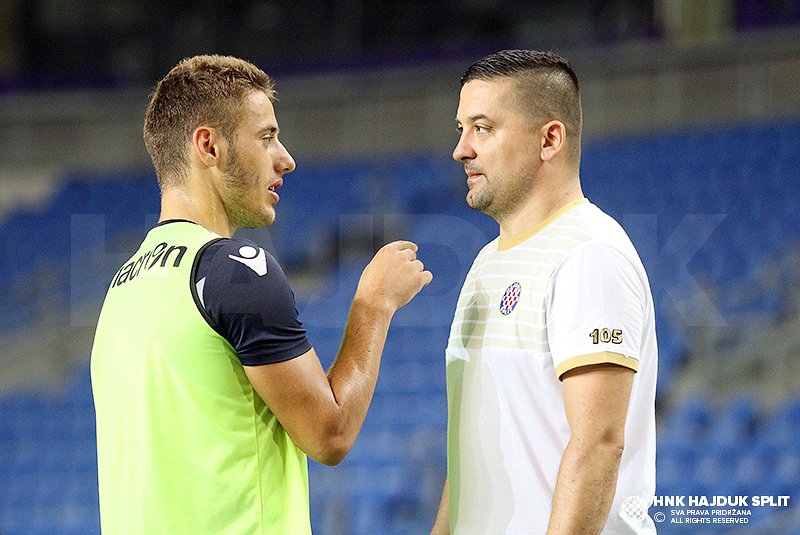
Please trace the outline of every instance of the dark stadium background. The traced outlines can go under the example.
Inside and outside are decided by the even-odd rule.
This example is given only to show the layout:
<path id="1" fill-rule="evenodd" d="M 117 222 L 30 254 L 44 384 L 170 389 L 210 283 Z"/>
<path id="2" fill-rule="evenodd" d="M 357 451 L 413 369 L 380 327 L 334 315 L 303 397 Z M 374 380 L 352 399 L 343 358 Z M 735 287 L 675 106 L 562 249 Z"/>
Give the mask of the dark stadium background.
<path id="1" fill-rule="evenodd" d="M 113 272 L 158 216 L 158 193 L 140 133 L 149 90 L 180 58 L 199 53 L 233 54 L 253 61 L 275 78 L 280 100 L 275 104 L 284 143 L 299 163 L 282 188 L 276 225 L 264 231 L 241 231 L 272 252 L 285 267 L 296 293 L 301 317 L 326 365 L 335 353 L 358 273 L 378 245 L 401 236 L 419 242 L 421 259 L 434 271 L 435 281 L 394 318 L 374 402 L 354 450 L 339 467 L 310 465 L 312 520 L 315 534 L 428 534 L 445 474 L 446 402 L 443 353 L 457 292 L 476 251 L 497 233 L 495 224 L 465 207 L 463 171 L 449 156 L 456 141 L 454 122 L 461 73 L 474 59 L 503 48 L 539 48 L 557 51 L 572 60 L 582 82 L 585 128 L 582 178 L 586 195 L 623 224 L 643 258 L 656 300 L 660 354 L 658 397 L 658 497 L 688 497 L 788 496 L 788 505 L 738 507 L 747 524 L 676 524 L 689 507 L 652 506 L 662 534 L 800 534 L 800 72 L 800 2 L 793 0 L 393 1 L 296 1 L 6 0 L 0 4 L 0 346 L 0 534 L 9 535 L 78 535 L 99 533 L 92 398 L 88 376 L 88 356 L 99 303 Z"/>

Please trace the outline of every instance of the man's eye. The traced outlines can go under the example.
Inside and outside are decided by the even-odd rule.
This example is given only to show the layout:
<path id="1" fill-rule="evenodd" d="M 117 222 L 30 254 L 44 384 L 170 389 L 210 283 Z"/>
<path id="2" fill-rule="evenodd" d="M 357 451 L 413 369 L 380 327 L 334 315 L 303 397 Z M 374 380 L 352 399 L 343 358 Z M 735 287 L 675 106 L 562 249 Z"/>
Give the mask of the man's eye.
<path id="1" fill-rule="evenodd" d="M 478 133 L 484 133 L 488 131 L 488 129 L 486 126 L 480 125 L 475 125 L 475 131 Z"/>

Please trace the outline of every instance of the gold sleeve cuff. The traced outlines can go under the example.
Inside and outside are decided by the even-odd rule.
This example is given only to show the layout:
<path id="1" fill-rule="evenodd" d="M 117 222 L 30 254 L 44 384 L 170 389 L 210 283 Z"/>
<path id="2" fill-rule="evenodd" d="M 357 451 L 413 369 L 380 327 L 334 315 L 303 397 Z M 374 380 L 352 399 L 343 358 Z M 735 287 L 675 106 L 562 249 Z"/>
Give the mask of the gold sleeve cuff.
<path id="1" fill-rule="evenodd" d="M 566 360 L 559 364 L 556 368 L 557 377 L 561 380 L 563 374 L 570 370 L 583 366 L 598 364 L 606 364 L 606 363 L 619 365 L 633 370 L 634 372 L 638 372 L 639 364 L 638 360 L 618 353 L 608 352 L 601 352 L 590 354 L 577 356 Z"/>

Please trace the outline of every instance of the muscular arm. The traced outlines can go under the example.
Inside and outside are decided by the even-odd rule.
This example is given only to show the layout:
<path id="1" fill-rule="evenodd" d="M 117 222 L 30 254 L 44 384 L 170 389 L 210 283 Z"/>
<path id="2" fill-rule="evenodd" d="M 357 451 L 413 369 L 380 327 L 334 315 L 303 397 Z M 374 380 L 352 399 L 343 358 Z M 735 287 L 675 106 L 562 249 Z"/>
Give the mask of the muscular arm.
<path id="1" fill-rule="evenodd" d="M 327 376 L 313 349 L 297 358 L 280 363 L 245 367 L 245 371 L 254 388 L 277 418 L 295 443 L 314 460 L 329 465 L 338 464 L 350 450 L 363 423 L 377 380 L 380 359 L 391 315 L 385 312 L 376 311 L 367 303 L 357 300 L 353 304 L 340 351 Z"/>
<path id="2" fill-rule="evenodd" d="M 599 364 L 577 368 L 565 373 L 563 377 L 564 400 L 566 415 L 572 433 L 559 469 L 547 535 L 568 534 L 599 534 L 607 520 L 615 494 L 619 465 L 624 445 L 624 427 L 634 373 L 631 369 L 612 364 Z"/>
<path id="3" fill-rule="evenodd" d="M 416 246 L 408 242 L 396 242 L 381 249 L 363 273 L 352 304 L 341 348 L 329 372 L 325 373 L 313 349 L 298 357 L 284 362 L 254 366 L 245 366 L 245 371 L 255 390 L 274 414 L 295 443 L 314 460 L 331 465 L 341 462 L 352 446 L 361 428 L 376 385 L 381 355 L 391 319 L 395 311 L 406 304 L 432 277 L 415 257 Z"/>

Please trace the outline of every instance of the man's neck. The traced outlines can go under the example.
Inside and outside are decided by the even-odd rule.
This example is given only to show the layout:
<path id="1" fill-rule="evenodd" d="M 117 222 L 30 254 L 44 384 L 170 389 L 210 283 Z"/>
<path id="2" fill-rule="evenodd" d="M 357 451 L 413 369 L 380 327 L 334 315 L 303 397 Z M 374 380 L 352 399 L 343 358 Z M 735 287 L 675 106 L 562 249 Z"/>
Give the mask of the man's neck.
<path id="1" fill-rule="evenodd" d="M 568 204 L 584 198 L 580 185 L 577 181 L 574 187 L 565 188 L 539 195 L 533 195 L 529 201 L 516 212 L 505 217 L 498 221 L 500 229 L 500 240 L 512 239 L 537 227 Z"/>
<path id="2" fill-rule="evenodd" d="M 223 237 L 231 237 L 236 229 L 232 226 L 225 210 L 220 200 L 204 190 L 194 191 L 198 188 L 182 187 L 172 187 L 161 192 L 161 210 L 159 222 L 175 219 L 180 219 L 192 221 Z"/>

